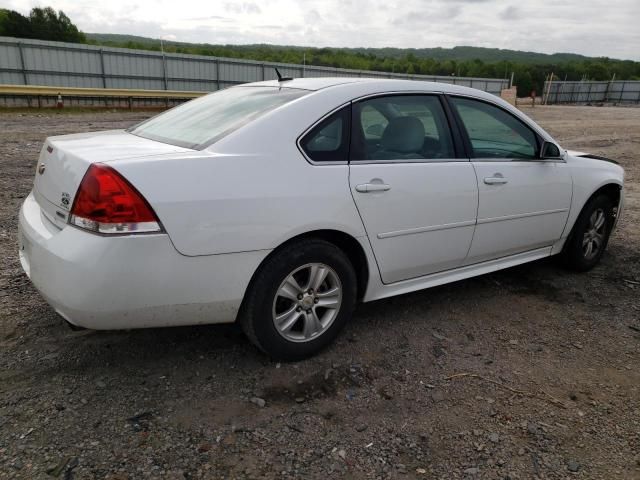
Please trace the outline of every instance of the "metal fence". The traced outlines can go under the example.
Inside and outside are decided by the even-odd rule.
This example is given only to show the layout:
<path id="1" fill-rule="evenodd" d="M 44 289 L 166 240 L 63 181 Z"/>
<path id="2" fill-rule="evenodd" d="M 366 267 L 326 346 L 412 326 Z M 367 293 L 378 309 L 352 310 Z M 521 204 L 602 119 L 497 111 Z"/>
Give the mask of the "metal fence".
<path id="1" fill-rule="evenodd" d="M 640 104 L 640 81 L 583 81 L 579 82 L 575 81 L 554 81 L 550 83 L 546 81 L 544 90 L 546 103 L 551 104 L 573 103 L 578 104 L 603 103 L 624 104 Z"/>
<path id="2" fill-rule="evenodd" d="M 409 79 L 444 82 L 477 88 L 497 95 L 508 86 L 508 80 L 502 79 L 415 75 L 266 62 L 216 57 L 147 51 L 5 37 L 0 37 L 0 84 L 100 88 L 139 89 L 193 91 L 212 91 L 241 83 L 276 79 L 275 66 L 285 76 L 300 77 L 367 77 Z"/>

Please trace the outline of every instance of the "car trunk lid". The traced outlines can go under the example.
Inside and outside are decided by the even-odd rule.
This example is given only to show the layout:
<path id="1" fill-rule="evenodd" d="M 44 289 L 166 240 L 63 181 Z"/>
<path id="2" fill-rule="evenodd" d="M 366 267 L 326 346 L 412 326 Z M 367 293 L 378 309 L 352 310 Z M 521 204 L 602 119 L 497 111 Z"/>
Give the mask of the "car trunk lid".
<path id="1" fill-rule="evenodd" d="M 93 163 L 106 163 L 123 159 L 162 155 L 191 150 L 181 147 L 167 144 L 139 137 L 121 130 L 68 135 L 48 138 L 43 145 L 36 170 L 34 185 L 34 195 L 48 220 L 55 224 L 58 228 L 62 228 L 67 224 L 69 212 L 79 185 L 89 166 Z"/>

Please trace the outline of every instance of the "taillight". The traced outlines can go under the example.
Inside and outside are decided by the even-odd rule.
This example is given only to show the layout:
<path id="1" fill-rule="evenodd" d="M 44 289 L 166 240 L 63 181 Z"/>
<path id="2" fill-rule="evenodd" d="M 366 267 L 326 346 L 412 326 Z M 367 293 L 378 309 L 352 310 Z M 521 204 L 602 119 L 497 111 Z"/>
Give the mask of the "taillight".
<path id="1" fill-rule="evenodd" d="M 158 232 L 162 231 L 159 220 L 150 206 L 138 191 L 124 178 L 117 171 L 103 164 L 92 164 L 84 175 L 77 192 L 71 210 L 69 220 L 70 224 L 93 232 L 105 234 L 124 234 Z"/>

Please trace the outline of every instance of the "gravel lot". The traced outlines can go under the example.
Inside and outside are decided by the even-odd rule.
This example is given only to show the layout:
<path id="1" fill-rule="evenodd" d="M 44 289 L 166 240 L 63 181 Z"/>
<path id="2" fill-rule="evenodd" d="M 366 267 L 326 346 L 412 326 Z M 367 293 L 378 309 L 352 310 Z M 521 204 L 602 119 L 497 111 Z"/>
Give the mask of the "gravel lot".
<path id="1" fill-rule="evenodd" d="M 16 243 L 17 211 L 31 187 L 38 152 L 46 135 L 125 127 L 150 115 L 144 112 L 57 113 L 53 112 L 0 112 L 0 474 L 0 478 L 108 478 L 114 480 L 141 478 L 267 478 L 584 479 L 640 479 L 640 140 L 640 108 L 538 107 L 525 109 L 565 146 L 618 159 L 627 169 L 626 213 L 600 266 L 588 274 L 567 273 L 548 260 L 425 291 L 362 305 L 336 344 L 316 358 L 295 364 L 275 364 L 256 351 L 233 325 L 115 332 L 71 331 L 44 302 L 19 268 Z"/>

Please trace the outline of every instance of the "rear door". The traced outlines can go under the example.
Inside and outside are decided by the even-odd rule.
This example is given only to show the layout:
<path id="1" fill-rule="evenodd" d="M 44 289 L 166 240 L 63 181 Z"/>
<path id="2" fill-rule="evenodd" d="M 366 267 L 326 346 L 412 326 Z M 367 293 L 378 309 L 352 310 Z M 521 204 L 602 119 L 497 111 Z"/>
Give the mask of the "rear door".
<path id="1" fill-rule="evenodd" d="M 540 139 L 530 127 L 509 112 L 491 103 L 473 98 L 450 96 L 450 101 L 462 125 L 463 132 L 468 138 L 468 147 L 477 178 L 479 194 L 478 217 L 472 245 L 465 264 L 470 264 L 507 256 L 552 245 L 560 238 L 568 216 L 572 193 L 572 180 L 568 166 L 562 159 L 544 160 L 539 158 Z"/>
<path id="2" fill-rule="evenodd" d="M 353 197 L 364 224 L 384 283 L 391 283 L 457 267 L 463 263 L 470 247 L 475 225 L 478 196 L 476 179 L 472 165 L 456 148 L 457 134 L 451 130 L 444 105 L 439 95 L 411 95 L 378 96 L 353 103 L 352 111 L 349 183 Z"/>

